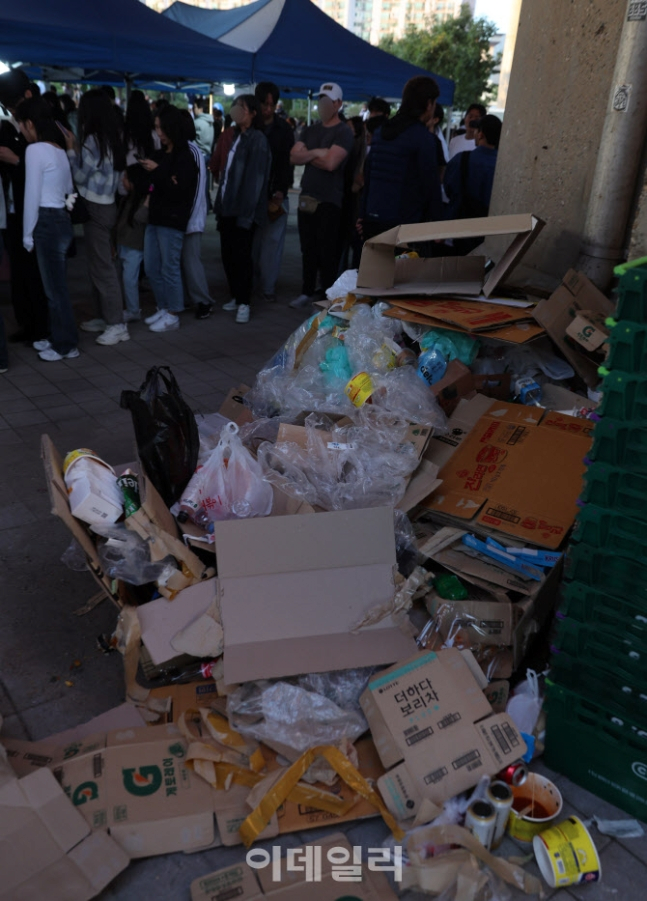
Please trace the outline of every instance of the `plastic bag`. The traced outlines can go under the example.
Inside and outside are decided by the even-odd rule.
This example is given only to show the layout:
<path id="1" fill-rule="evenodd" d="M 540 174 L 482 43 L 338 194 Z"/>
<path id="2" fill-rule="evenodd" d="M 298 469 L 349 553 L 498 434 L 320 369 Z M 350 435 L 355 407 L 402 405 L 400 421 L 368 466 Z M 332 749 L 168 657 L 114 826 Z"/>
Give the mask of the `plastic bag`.
<path id="1" fill-rule="evenodd" d="M 243 735 L 251 737 L 266 744 L 293 761 L 305 751 L 318 745 L 337 744 L 343 740 L 354 741 L 367 730 L 368 725 L 360 709 L 343 709 L 332 700 L 322 694 L 288 682 L 273 682 L 262 681 L 242 684 L 227 697 L 227 712 L 231 726 Z M 339 699 L 345 699 L 342 693 Z"/>
<path id="2" fill-rule="evenodd" d="M 159 562 L 151 563 L 148 546 L 145 540 L 122 524 L 101 526 L 93 524 L 92 531 L 106 539 L 106 542 L 99 542 L 97 552 L 105 572 L 112 578 L 117 578 L 134 585 L 141 585 L 153 582 L 165 582 L 177 569 L 176 560 L 170 556 Z"/>
<path id="3" fill-rule="evenodd" d="M 200 442 L 195 416 L 182 397 L 179 387 L 169 367 L 151 367 L 139 391 L 123 391 L 121 397 L 121 407 L 131 411 L 139 456 L 148 476 L 166 504 L 169 508 L 181 495 L 195 471 L 198 461 Z"/>
<path id="4" fill-rule="evenodd" d="M 354 293 L 357 287 L 358 269 L 350 269 L 343 272 L 326 292 L 327 299 L 334 300 L 344 297 L 349 293 Z"/>
<path id="5" fill-rule="evenodd" d="M 538 674 L 533 670 L 528 669 L 525 680 L 516 687 L 512 696 L 507 703 L 506 710 L 517 726 L 520 731 L 532 735 L 536 727 L 542 708 L 542 700 L 540 696 Z"/>
<path id="6" fill-rule="evenodd" d="M 68 567 L 71 571 L 78 572 L 84 572 L 88 567 L 87 558 L 85 553 L 74 537 L 60 558 L 61 562 Z"/>
<path id="7" fill-rule="evenodd" d="M 210 454 L 219 442 L 222 428 L 230 421 L 219 413 L 212 413 L 210 414 L 196 414 L 196 421 L 198 428 L 200 447 L 199 452 L 198 465 L 203 465 Z"/>
<path id="8" fill-rule="evenodd" d="M 457 359 L 467 366 L 471 366 L 477 357 L 480 346 L 479 340 L 469 335 L 444 329 L 432 329 L 425 332 L 419 339 L 420 349 L 425 352 L 435 346 L 448 362 Z"/>
<path id="9" fill-rule="evenodd" d="M 412 573 L 417 563 L 418 557 L 418 552 L 415 532 L 411 523 L 406 513 L 398 509 L 394 509 L 394 521 L 396 544 L 396 555 L 398 571 L 407 578 Z"/>
<path id="10" fill-rule="evenodd" d="M 229 423 L 222 429 L 220 441 L 203 466 L 195 474 L 183 496 L 194 497 L 200 508 L 212 522 L 230 519 L 269 515 L 272 507 L 273 495 L 271 485 L 264 479 L 260 465 L 243 445 L 239 435 L 239 428 L 233 423 Z"/>

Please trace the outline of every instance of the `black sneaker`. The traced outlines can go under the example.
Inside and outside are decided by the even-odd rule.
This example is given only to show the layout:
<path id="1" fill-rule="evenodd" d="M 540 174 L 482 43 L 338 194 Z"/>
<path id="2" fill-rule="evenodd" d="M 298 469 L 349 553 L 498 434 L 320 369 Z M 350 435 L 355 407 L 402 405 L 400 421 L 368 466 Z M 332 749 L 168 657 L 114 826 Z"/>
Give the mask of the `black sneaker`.
<path id="1" fill-rule="evenodd" d="M 195 318 L 199 320 L 203 320 L 208 318 L 212 315 L 213 311 L 213 304 L 202 303 L 198 303 L 196 307 Z"/>

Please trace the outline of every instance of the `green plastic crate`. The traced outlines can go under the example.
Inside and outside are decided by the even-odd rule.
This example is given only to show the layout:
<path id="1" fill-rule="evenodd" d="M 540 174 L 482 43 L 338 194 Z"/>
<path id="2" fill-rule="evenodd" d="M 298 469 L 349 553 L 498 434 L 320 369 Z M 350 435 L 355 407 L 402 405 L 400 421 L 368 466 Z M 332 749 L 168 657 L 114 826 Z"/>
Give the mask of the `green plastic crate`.
<path id="1" fill-rule="evenodd" d="M 647 566 L 647 543 L 644 538 L 647 528 L 644 523 L 609 509 L 592 504 L 585 504 L 578 513 L 573 532 L 573 539 L 594 547 L 603 548 L 608 551 L 613 551 L 620 556 L 629 558 Z"/>
<path id="2" fill-rule="evenodd" d="M 644 605 L 637 604 L 631 599 L 619 598 L 580 582 L 564 582 L 561 587 L 558 616 L 572 619 L 584 624 L 594 623 L 605 633 L 625 634 L 647 642 L 647 610 Z"/>
<path id="3" fill-rule="evenodd" d="M 642 265 L 638 265 L 632 268 L 627 268 L 624 274 L 620 277 L 618 302 L 616 313 L 616 318 L 619 322 L 625 320 L 639 323 L 647 321 L 647 266 L 642 260 Z"/>
<path id="4" fill-rule="evenodd" d="M 603 507 L 613 508 L 617 512 L 643 522 L 647 522 L 647 474 L 641 475 L 601 462 L 596 462 L 587 467 L 581 501 Z"/>
<path id="5" fill-rule="evenodd" d="M 566 554 L 564 575 L 567 579 L 593 586 L 599 590 L 614 596 L 629 597 L 647 612 L 647 567 L 627 558 L 622 558 L 613 552 L 597 547 L 592 547 L 584 543 L 573 541 Z"/>
<path id="6" fill-rule="evenodd" d="M 601 668 L 596 660 L 587 658 L 574 658 L 567 654 L 559 653 L 551 658 L 550 679 L 553 683 L 560 685 L 578 693 L 583 697 L 604 705 L 620 717 L 624 715 L 631 717 L 642 723 L 647 722 L 647 680 L 641 682 L 633 678 L 628 680 L 615 673 Z"/>
<path id="7" fill-rule="evenodd" d="M 623 321 L 618 323 L 611 329 L 608 341 L 609 351 L 604 367 L 612 371 L 647 373 L 647 324 Z"/>
<path id="8" fill-rule="evenodd" d="M 573 691 L 547 680 L 545 708 L 547 712 L 546 745 L 544 758 L 547 765 L 578 784 L 643 821 L 647 819 L 647 733 L 644 723 L 625 716 L 620 716 L 604 705 L 590 701 Z"/>
<path id="9" fill-rule="evenodd" d="M 629 682 L 634 678 L 641 682 L 647 683 L 647 643 L 635 636 L 619 636 L 602 631 L 596 624 L 584 624 L 569 618 L 557 618 L 553 641 L 553 647 L 556 652 L 563 652 L 574 658 L 595 662 L 606 671 L 616 673 L 623 682 Z"/>
<path id="10" fill-rule="evenodd" d="M 640 421 L 647 422 L 647 375 L 630 373 L 613 370 L 604 379 L 602 389 L 603 397 L 597 412 L 601 416 L 624 421 Z"/>
<path id="11" fill-rule="evenodd" d="M 640 421 L 627 422 L 606 418 L 596 423 L 593 434 L 593 443 L 588 456 L 589 461 L 603 462 L 616 466 L 623 467 L 629 471 L 647 474 L 647 423 Z"/>

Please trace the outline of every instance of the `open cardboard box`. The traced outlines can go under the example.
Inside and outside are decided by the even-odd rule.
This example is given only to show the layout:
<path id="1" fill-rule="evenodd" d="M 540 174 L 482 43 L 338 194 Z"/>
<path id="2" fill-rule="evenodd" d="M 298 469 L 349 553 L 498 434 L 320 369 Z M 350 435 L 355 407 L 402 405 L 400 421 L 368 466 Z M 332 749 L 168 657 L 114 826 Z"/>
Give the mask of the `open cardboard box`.
<path id="1" fill-rule="evenodd" d="M 388 618 L 355 634 L 351 631 L 369 609 L 390 602 L 394 595 L 395 544 L 392 507 L 322 513 L 312 516 L 287 516 L 222 522 L 215 525 L 220 603 L 225 646 L 224 675 L 227 684 L 270 678 L 390 663 L 414 651 L 415 643 Z"/>
<path id="2" fill-rule="evenodd" d="M 51 769 L 65 791 L 93 830 L 106 830 L 132 859 L 199 848 L 209 845 L 214 840 L 214 823 L 212 798 L 203 781 L 183 765 L 187 743 L 173 724 L 102 733 L 62 746 L 48 742 L 28 742 L 4 739 L 10 763 L 17 775 L 27 775 L 35 768 L 46 766 Z"/>
<path id="3" fill-rule="evenodd" d="M 501 285 L 543 228 L 544 222 L 531 214 L 491 217 L 402 225 L 393 228 L 365 242 L 358 271 L 357 292 L 369 296 L 394 297 L 408 295 L 437 296 L 451 294 L 479 295 L 482 291 L 487 298 Z M 489 274 L 485 276 L 485 258 L 477 256 L 412 259 L 407 258 L 396 260 L 395 250 L 405 250 L 414 243 L 480 236 L 488 237 L 494 235 L 510 235 L 513 241 L 501 259 Z"/>
<path id="4" fill-rule="evenodd" d="M 296 849 L 288 849 L 286 857 L 272 862 L 265 867 L 253 868 L 246 862 L 238 863 L 196 879 L 191 885 L 191 901 L 261 901 L 267 897 L 275 901 L 302 901 L 307 898 L 311 901 L 342 901 L 342 897 L 354 901 L 396 901 L 397 897 L 391 889 L 384 872 L 369 869 L 370 861 L 376 857 L 369 854 L 369 862 L 360 865 L 354 861 L 354 849 L 342 833 L 331 835 Z M 345 866 L 357 866 L 357 872 L 348 874 L 340 882 L 341 859 L 347 860 Z M 309 879 L 307 871 L 313 871 Z M 319 878 L 313 878 L 316 871 Z"/>
<path id="5" fill-rule="evenodd" d="M 494 714 L 483 692 L 483 681 L 475 676 L 473 666 L 459 650 L 451 648 L 437 652 L 422 652 L 380 673 L 372 679 L 360 700 L 382 762 L 389 770 L 378 781 L 378 787 L 389 810 L 401 821 L 414 816 L 423 797 L 439 805 L 453 796 L 474 786 L 483 775 L 493 775 L 522 756 L 527 748 L 513 721 L 505 714 Z"/>
<path id="6" fill-rule="evenodd" d="M 535 319 L 546 331 L 589 388 L 595 389 L 601 380 L 597 370 L 600 363 L 593 360 L 579 343 L 573 340 L 568 334 L 568 330 L 576 319 L 585 311 L 607 318 L 614 315 L 614 304 L 583 274 L 570 269 L 560 285 L 549 299 L 539 302 L 533 313 Z"/>
<path id="7" fill-rule="evenodd" d="M 461 522 L 466 530 L 481 526 L 516 537 L 522 541 L 548 548 L 559 548 L 575 520 L 585 466 L 584 461 L 592 441 L 592 424 L 588 421 L 538 408 L 496 401 L 492 404 L 450 457 L 438 475 L 444 483 L 422 504 L 437 515 L 450 518 L 453 523 Z"/>
<path id="8" fill-rule="evenodd" d="M 89 825 L 64 792 L 53 774 L 47 769 L 34 770 L 21 779 L 16 778 L 1 754 L 0 764 L 0 901 L 41 901 L 44 897 L 52 901 L 88 901 L 100 893 L 129 863 L 129 857 L 106 832 L 90 833 Z"/>

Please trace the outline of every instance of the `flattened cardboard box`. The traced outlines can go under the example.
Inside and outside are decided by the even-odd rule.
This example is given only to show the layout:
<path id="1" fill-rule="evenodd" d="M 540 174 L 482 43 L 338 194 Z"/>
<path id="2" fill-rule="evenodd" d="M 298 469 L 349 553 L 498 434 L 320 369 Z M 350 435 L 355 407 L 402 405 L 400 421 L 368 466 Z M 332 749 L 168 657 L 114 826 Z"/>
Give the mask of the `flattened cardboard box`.
<path id="1" fill-rule="evenodd" d="M 282 804 L 262 834 L 262 838 L 269 838 L 284 834 L 305 832 L 310 829 L 339 825 L 343 823 L 378 816 L 378 811 L 361 797 L 343 818 L 314 807 L 307 807 L 288 800 Z M 227 791 L 214 791 L 214 806 L 218 828 L 223 844 L 229 846 L 240 844 L 242 840 L 239 833 L 240 826 L 251 810 L 246 801 L 250 789 L 234 785 Z M 372 738 L 365 736 L 357 741 L 355 746 L 358 754 L 358 770 L 373 785 L 385 773 Z M 339 780 L 332 788 L 321 784 L 320 788 L 332 792 L 344 800 L 354 797 L 354 792 L 343 781 Z M 270 771 L 277 768 L 276 754 L 265 746 L 261 746 Z"/>
<path id="2" fill-rule="evenodd" d="M 569 269 L 561 284 L 548 300 L 540 300 L 533 314 L 537 322 L 543 326 L 569 362 L 590 388 L 595 389 L 600 380 L 597 370 L 599 364 L 592 360 L 580 346 L 567 336 L 568 328 L 582 311 L 590 311 L 606 318 L 614 315 L 614 306 L 585 275 Z"/>
<path id="3" fill-rule="evenodd" d="M 505 344 L 522 345 L 528 343 L 545 334 L 546 330 L 536 322 L 526 319 L 520 321 L 490 329 L 484 337 L 501 342 Z M 408 304 L 406 309 L 402 308 L 403 304 L 390 298 L 391 309 L 386 310 L 384 315 L 402 321 L 422 325 L 429 329 L 440 328 L 470 334 L 465 329 L 442 320 L 438 320 L 425 313 L 425 303 L 417 301 L 417 306 L 413 307 L 412 303 Z"/>
<path id="4" fill-rule="evenodd" d="M 590 422 L 539 408 L 496 402 L 479 421 L 439 473 L 444 484 L 423 503 L 430 510 L 470 524 L 478 524 L 543 547 L 557 548 L 564 540 L 575 519 L 585 466 L 583 461 L 591 447 L 592 427 Z"/>
<path id="5" fill-rule="evenodd" d="M 186 753 L 186 742 L 173 725 L 163 725 L 100 734 L 62 748 L 44 743 L 32 743 L 7 740 L 6 745 L 11 765 L 18 773 L 42 766 L 49 767 L 91 827 L 96 830 L 108 830 L 113 839 L 133 858 L 150 856 L 206 846 L 214 839 L 213 805 L 210 793 L 201 779 L 185 767 L 182 761 Z"/>
<path id="6" fill-rule="evenodd" d="M 475 785 L 482 775 L 493 775 L 525 753 L 526 747 L 512 720 L 506 715 L 494 714 L 478 682 L 460 651 L 452 647 L 438 652 L 424 652 L 381 673 L 370 682 L 360 701 L 372 732 L 376 747 L 385 766 L 398 765 L 378 780 L 378 786 L 389 809 L 401 820 L 415 815 L 420 799 L 426 798 L 438 804 Z"/>
<path id="7" fill-rule="evenodd" d="M 91 834 L 88 824 L 66 796 L 52 773 L 44 768 L 35 770 L 19 780 L 9 771 L 5 760 L 0 760 L 0 900 L 10 901 L 88 901 L 100 893 L 129 863 L 129 857 L 110 836 L 104 832 Z"/>
<path id="8" fill-rule="evenodd" d="M 394 594 L 395 543 L 392 507 L 222 522 L 215 525 L 221 613 L 224 632 L 224 677 L 227 684 L 291 675 L 389 663 L 412 652 L 416 645 L 389 618 L 354 635 L 351 630 L 368 610 L 391 601 Z"/>
<path id="9" fill-rule="evenodd" d="M 365 242 L 360 262 L 357 285 L 358 293 L 370 296 L 400 296 L 408 294 L 439 295 L 454 293 L 479 295 L 481 291 L 488 297 L 501 285 L 543 228 L 544 222 L 531 214 L 503 216 L 403 225 L 393 228 Z M 489 275 L 485 279 L 485 258 L 477 256 L 409 259 L 395 259 L 395 248 L 407 249 L 410 244 L 467 237 L 501 235 L 508 234 L 513 238 L 512 243 Z"/>
<path id="10" fill-rule="evenodd" d="M 342 880 L 336 879 L 335 865 L 339 867 L 340 856 L 329 858 L 328 852 L 339 853 L 342 849 L 349 863 L 353 863 L 353 848 L 343 834 L 334 834 L 296 849 L 289 849 L 285 858 L 269 864 L 267 868 L 252 868 L 245 862 L 222 869 L 195 880 L 191 885 L 191 901 L 261 901 L 268 896 L 274 901 L 302 901 L 306 897 L 311 901 L 395 901 L 396 897 L 383 873 L 369 870 L 366 862 L 362 865 L 359 872 L 359 881 Z M 306 860 L 319 874 L 318 880 L 306 879 Z"/>

